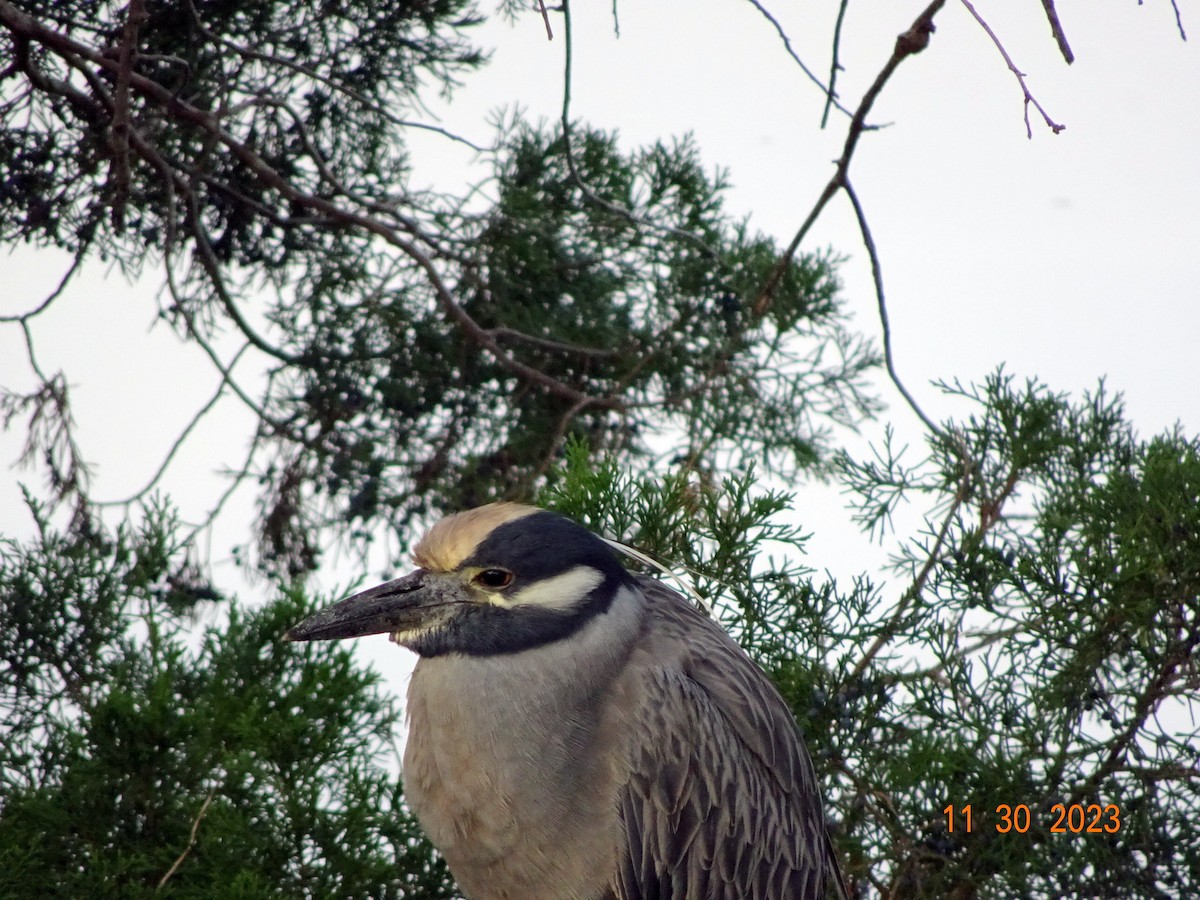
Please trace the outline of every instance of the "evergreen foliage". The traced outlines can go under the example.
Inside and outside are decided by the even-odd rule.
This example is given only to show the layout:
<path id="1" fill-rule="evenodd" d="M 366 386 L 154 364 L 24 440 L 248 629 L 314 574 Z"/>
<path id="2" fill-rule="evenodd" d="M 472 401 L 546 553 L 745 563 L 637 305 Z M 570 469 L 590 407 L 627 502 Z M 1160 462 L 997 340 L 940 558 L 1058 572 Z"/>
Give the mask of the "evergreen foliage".
<path id="1" fill-rule="evenodd" d="M 452 897 L 452 881 L 403 805 L 400 788 L 384 763 L 400 722 L 394 698 L 380 695 L 376 677 L 356 666 L 344 645 L 283 645 L 279 635 L 313 606 L 299 594 L 285 595 L 253 612 L 230 600 L 221 602 L 224 625 L 197 629 L 212 592 L 182 561 L 181 528 L 169 509 L 152 505 L 137 528 L 60 534 L 31 503 L 41 537 L 32 545 L 0 544 L 0 702 L 5 712 L 0 755 L 0 895 L 7 897 L 370 897 Z"/>
<path id="2" fill-rule="evenodd" d="M 765 490 L 751 467 L 717 482 L 692 473 L 632 475 L 596 461 L 582 444 L 569 448 L 566 468 L 541 501 L 671 562 L 772 676 L 791 705 L 827 786 L 848 875 L 865 896 L 1011 898 L 1187 897 L 1200 886 L 1200 732 L 1193 719 L 1200 673 L 1200 441 L 1175 432 L 1139 441 L 1126 420 L 1119 400 L 1101 390 L 1074 403 L 1034 382 L 1021 386 L 1001 371 L 980 387 L 942 386 L 969 403 L 967 416 L 931 438 L 928 458 L 910 468 L 885 450 L 869 463 L 842 457 L 843 473 L 866 523 L 878 523 L 906 500 L 932 512 L 923 535 L 896 542 L 895 573 L 909 585 L 900 595 L 862 579 L 845 588 L 796 562 L 804 557 L 805 527 L 779 521 L 794 505 L 792 495 Z M 1029 808 L 1008 831 L 1001 805 Z M 973 830 L 967 834 L 961 808 L 973 806 Z M 946 806 L 956 807 L 957 827 L 950 832 Z"/>
<path id="3" fill-rule="evenodd" d="M 342 645 L 283 645 L 279 635 L 315 604 L 303 582 L 335 541 L 359 549 L 385 533 L 393 559 L 436 514 L 500 498 L 535 499 L 674 566 L 776 681 L 795 713 L 826 786 L 831 820 L 854 897 L 1179 898 L 1200 895 L 1200 735 L 1193 716 L 1200 679 L 1200 441 L 1177 431 L 1142 440 L 1104 388 L 1077 401 L 1000 372 L 981 385 L 942 384 L 966 413 L 930 430 L 925 458 L 911 464 L 886 440 L 869 459 L 837 452 L 836 427 L 858 425 L 880 409 L 864 385 L 877 354 L 846 326 L 833 253 L 791 257 L 769 297 L 759 291 L 779 268 L 780 248 L 723 209 L 724 176 L 706 169 L 690 139 L 629 150 L 612 132 L 503 119 L 481 157 L 491 175 L 455 197 L 417 188 L 407 154 L 425 90 L 449 91 L 484 61 L 469 39 L 479 12 L 462 0 L 395 4 L 250 2 L 0 3 L 0 240 L 62 248 L 83 261 L 113 259 L 130 275 L 161 266 L 167 287 L 160 318 L 212 357 L 228 392 L 259 421 L 248 459 L 232 479 L 260 486 L 256 564 L 272 578 L 273 599 L 253 608 L 226 597 L 194 564 L 194 545 L 164 501 L 129 509 L 126 524 L 109 529 L 92 501 L 87 464 L 75 439 L 67 374 L 42 372 L 34 352 L 36 318 L 60 293 L 5 321 L 25 334 L 34 389 L 0 391 L 5 428 L 26 427 L 26 460 L 47 475 L 45 491 L 28 499 L 37 537 L 0 543 L 0 896 L 452 897 L 456 888 L 408 813 L 390 765 L 398 709 Z M 803 550 L 820 523 L 791 518 L 804 476 L 837 477 L 852 495 L 863 529 L 894 548 L 894 584 L 836 583 Z M 998 805 L 1029 808 L 1029 829 L 999 831 Z M 926 516 L 918 535 L 892 531 L 901 503 Z"/>
<path id="4" fill-rule="evenodd" d="M 552 464 L 566 434 L 584 435 L 596 449 L 643 459 L 664 434 L 698 464 L 743 455 L 773 466 L 815 467 L 829 457 L 831 423 L 855 424 L 876 408 L 863 379 L 877 355 L 844 325 L 833 258 L 802 255 L 788 266 L 770 305 L 752 308 L 754 294 L 781 255 L 777 245 L 723 211 L 724 178 L 706 173 L 690 140 L 622 152 L 614 135 L 582 127 L 569 143 L 548 128 L 505 119 L 482 157 L 493 173 L 465 196 L 444 196 L 412 185 L 405 152 L 425 81 L 447 90 L 483 58 L 467 44 L 475 18 L 460 0 L 423 4 L 205 4 L 149 4 L 140 18 L 117 3 L 49 10 L 32 4 L 0 4 L 15 64 L 4 71 L 0 164 L 13 172 L 0 199 L 0 238 L 60 246 L 81 260 L 99 254 L 137 273 L 148 259 L 163 261 L 169 300 L 160 316 L 216 359 L 214 340 L 232 331 L 269 371 L 259 397 L 218 361 L 231 390 L 262 422 L 242 477 L 259 479 L 262 510 L 257 560 L 264 569 L 296 576 L 315 568 L 327 537 L 371 540 L 376 522 L 407 522 L 532 489 Z M 44 391 L 0 399 L 8 413 L 45 410 Z M 133 43 L 140 54 L 126 64 L 95 49 Z M 81 476 L 68 458 L 56 480 L 74 486 Z M 393 537 L 398 551 L 411 537 L 404 526 Z"/>

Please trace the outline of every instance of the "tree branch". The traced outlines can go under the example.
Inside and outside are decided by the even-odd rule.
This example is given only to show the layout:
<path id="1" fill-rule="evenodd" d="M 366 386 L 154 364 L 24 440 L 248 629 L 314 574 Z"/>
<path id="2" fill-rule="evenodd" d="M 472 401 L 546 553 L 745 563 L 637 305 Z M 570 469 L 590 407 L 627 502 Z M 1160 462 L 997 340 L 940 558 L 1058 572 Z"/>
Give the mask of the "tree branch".
<path id="1" fill-rule="evenodd" d="M 834 87 L 834 80 L 837 67 L 836 58 L 836 36 L 835 40 L 834 69 L 828 84 L 824 83 L 803 61 L 793 47 L 790 38 L 780 23 L 762 4 L 759 0 L 747 0 L 751 5 L 771 24 L 784 45 L 785 50 L 811 82 L 819 88 L 826 97 L 826 113 L 831 105 L 848 116 L 851 115 L 850 111 L 837 102 Z M 840 26 L 845 7 L 844 1 L 838 19 L 838 27 L 836 31 L 840 31 Z"/>
<path id="2" fill-rule="evenodd" d="M 199 825 L 215 795 L 215 786 L 209 793 L 200 808 L 192 824 L 187 845 L 156 885 L 156 892 L 161 890 L 184 862 L 197 842 Z"/>
<path id="3" fill-rule="evenodd" d="M 845 16 L 848 6 L 849 0 L 840 0 L 839 9 L 835 24 L 833 36 L 829 80 L 825 107 L 822 115 L 821 124 L 822 129 L 826 127 L 830 110 L 834 104 L 836 82 L 838 72 L 842 71 L 842 67 L 839 61 L 839 54 L 841 42 L 841 34 Z"/>
<path id="4" fill-rule="evenodd" d="M 130 187 L 129 150 L 130 128 L 129 81 L 137 55 L 137 44 L 139 29 L 148 18 L 144 0 L 130 0 L 126 13 L 126 18 L 118 51 L 118 69 L 114 94 L 114 109 L 109 135 L 112 158 L 109 178 L 113 193 L 111 205 L 112 222 L 116 233 L 123 233 L 125 224 L 125 213 Z"/>
<path id="5" fill-rule="evenodd" d="M 587 185 L 578 169 L 572 147 L 570 113 L 573 60 L 573 34 L 569 0 L 562 0 L 561 10 L 564 21 L 564 67 L 563 98 L 560 118 L 563 134 L 565 156 L 569 172 L 584 198 L 593 204 L 636 225 L 675 236 L 693 243 L 714 260 L 720 255 L 700 235 L 680 229 L 647 221 L 625 207 L 611 202 L 599 196 Z"/>
<path id="6" fill-rule="evenodd" d="M 1055 135 L 1064 130 L 1066 126 L 1054 122 L 1029 89 L 1025 80 L 1025 74 L 1017 68 L 1000 40 L 988 24 L 977 11 L 969 0 L 960 0 L 990 38 L 1002 56 L 1007 66 L 1017 79 L 1024 96 L 1024 120 L 1028 138 L 1032 140 L 1032 129 L 1029 117 L 1029 108 L 1031 104 L 1035 107 L 1042 117 L 1046 125 Z"/>
<path id="7" fill-rule="evenodd" d="M 924 411 L 903 383 L 895 366 L 890 325 L 878 252 L 862 206 L 857 195 L 848 179 L 845 179 L 842 186 L 851 202 L 860 230 L 861 237 L 868 252 L 882 333 L 885 367 L 890 379 L 909 407 L 918 417 L 931 434 L 944 437 L 943 431 Z"/>
<path id="8" fill-rule="evenodd" d="M 1062 55 L 1068 64 L 1073 63 L 1075 57 L 1069 45 L 1055 6 L 1055 0 L 1041 0 L 1043 7 L 1053 35 Z"/>
<path id="9" fill-rule="evenodd" d="M 409 257 L 425 275 L 440 305 L 471 341 L 491 355 L 501 367 L 520 378 L 574 403 L 587 398 L 586 394 L 512 357 L 457 302 L 429 256 L 386 224 L 360 212 L 344 208 L 331 200 L 311 195 L 294 186 L 257 153 L 227 132 L 216 115 L 193 106 L 158 83 L 134 71 L 129 78 L 131 88 L 162 107 L 179 120 L 196 126 L 208 133 L 266 185 L 288 200 L 320 213 L 343 226 L 349 226 L 377 236 Z M 76 56 L 116 76 L 119 64 L 67 36 L 46 27 L 5 0 L 0 0 L 0 23 L 20 38 L 35 41 L 63 56 Z M 609 408 L 621 408 L 622 402 L 614 397 L 591 397 L 590 402 Z"/>
<path id="10" fill-rule="evenodd" d="M 829 201 L 845 183 L 851 160 L 863 131 L 868 129 L 865 120 L 878 96 L 896 69 L 905 59 L 925 49 L 935 28 L 932 20 L 944 5 L 945 0 L 933 0 L 918 16 L 910 27 L 897 38 L 893 53 L 864 95 L 855 111 L 848 129 L 842 153 L 836 163 L 835 174 L 826 185 L 798 231 L 780 257 L 759 294 L 753 308 L 756 315 L 764 314 L 804 238 Z"/>

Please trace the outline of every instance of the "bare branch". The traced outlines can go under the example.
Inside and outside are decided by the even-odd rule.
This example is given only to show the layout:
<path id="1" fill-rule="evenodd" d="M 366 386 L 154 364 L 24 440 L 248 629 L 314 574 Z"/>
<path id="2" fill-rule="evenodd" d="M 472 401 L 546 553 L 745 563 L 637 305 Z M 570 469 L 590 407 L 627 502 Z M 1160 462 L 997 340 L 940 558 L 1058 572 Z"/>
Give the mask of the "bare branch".
<path id="1" fill-rule="evenodd" d="M 585 397 L 584 399 L 574 404 L 561 416 L 551 439 L 547 444 L 547 451 L 541 462 L 529 475 L 525 481 L 525 487 L 531 486 L 548 472 L 554 460 L 554 455 L 572 423 L 590 404 Z"/>
<path id="2" fill-rule="evenodd" d="M 1186 41 L 1188 39 L 1182 23 L 1181 15 L 1177 0 L 1171 0 L 1171 6 L 1173 10 L 1180 35 L 1182 40 Z"/>
<path id="3" fill-rule="evenodd" d="M 70 266 L 59 282 L 55 289 L 48 295 L 34 308 L 24 313 L 10 316 L 0 315 L 0 323 L 25 323 L 39 315 L 51 306 L 63 292 L 82 264 L 87 249 L 85 244 L 75 256 Z"/>
<path id="4" fill-rule="evenodd" d="M 846 12 L 848 7 L 849 0 L 841 0 L 833 34 L 830 70 L 829 80 L 825 107 L 822 114 L 821 125 L 822 129 L 826 127 L 830 110 L 834 103 L 837 75 L 842 69 L 839 59 L 842 29 Z"/>
<path id="5" fill-rule="evenodd" d="M 850 111 L 837 102 L 834 87 L 834 78 L 831 74 L 829 85 L 825 84 L 802 60 L 792 46 L 790 38 L 779 22 L 762 4 L 759 0 L 747 0 L 773 27 L 780 38 L 788 54 L 813 84 L 820 88 L 827 98 L 826 110 L 831 105 L 847 115 L 851 115 Z M 835 45 L 835 68 L 836 66 L 836 43 Z M 839 14 L 839 28 L 842 14 Z"/>
<path id="6" fill-rule="evenodd" d="M 245 343 L 230 362 L 216 390 L 211 397 L 192 417 L 173 443 L 153 475 L 143 487 L 128 497 L 120 500 L 92 501 L 96 507 L 115 506 L 128 506 L 142 499 L 157 485 L 177 453 L 189 436 L 205 415 L 213 409 L 223 395 L 226 387 L 231 384 L 230 375 L 244 353 L 252 344 Z"/>
<path id="7" fill-rule="evenodd" d="M 1065 60 L 1069 64 L 1073 63 L 1075 57 L 1069 45 L 1055 6 L 1055 0 L 1042 0 L 1042 4 L 1053 35 Z"/>
<path id="8" fill-rule="evenodd" d="M 544 0 L 536 0 L 536 5 L 543 20 L 548 40 L 553 40 L 553 33 L 546 5 Z"/>
<path id="9" fill-rule="evenodd" d="M 112 155 L 109 180 L 112 187 L 111 215 L 114 229 L 118 234 L 124 231 L 125 213 L 130 187 L 129 148 L 130 115 L 129 94 L 129 80 L 137 55 L 136 48 L 140 26 L 149 18 L 143 0 L 130 0 L 118 52 L 118 68 L 114 98 L 113 117 L 109 133 L 109 139 Z"/>
<path id="10" fill-rule="evenodd" d="M 529 334 L 510 328 L 501 326 L 488 329 L 487 333 L 495 338 L 512 340 L 560 353 L 579 355 L 597 358 L 611 358 L 618 355 L 619 351 L 614 349 L 596 348 L 557 341 Z"/>
<path id="11" fill-rule="evenodd" d="M 215 795 L 215 786 L 209 793 L 192 823 L 188 844 L 180 854 L 168 870 L 157 883 L 156 892 L 161 890 L 184 862 L 197 842 L 198 830 L 200 823 L 204 816 Z"/>
<path id="12" fill-rule="evenodd" d="M 242 314 L 225 284 L 219 263 L 212 248 L 201 213 L 196 191 L 189 190 L 187 207 L 191 226 L 190 233 L 199 252 L 198 258 L 209 279 L 215 293 L 226 313 L 248 341 L 261 351 L 285 363 L 294 364 L 299 362 L 300 358 L 272 345 L 259 335 Z"/>
<path id="13" fill-rule="evenodd" d="M 933 0 L 918 16 L 908 30 L 898 36 L 893 53 L 861 100 L 851 120 L 841 156 L 836 163 L 835 173 L 823 190 L 798 231 L 780 257 L 759 294 L 753 308 L 756 315 L 763 315 L 768 307 L 779 284 L 791 263 L 802 241 L 825 207 L 845 181 L 851 160 L 863 131 L 867 129 L 866 118 L 882 89 L 903 60 L 925 49 L 935 28 L 932 20 L 944 5 L 945 0 Z"/>
<path id="14" fill-rule="evenodd" d="M 569 0 L 563 0 L 561 7 L 564 21 L 564 76 L 561 121 L 563 132 L 565 155 L 570 174 L 584 197 L 591 203 L 642 227 L 671 234 L 694 243 L 711 257 L 716 258 L 718 254 L 701 236 L 684 230 L 646 221 L 627 208 L 610 202 L 596 195 L 584 181 L 578 169 L 572 149 L 570 111 L 573 62 L 573 34 Z"/>
<path id="15" fill-rule="evenodd" d="M 1032 139 L 1032 130 L 1029 117 L 1029 108 L 1031 104 L 1037 109 L 1047 127 L 1056 135 L 1065 129 L 1065 125 L 1054 122 L 1029 89 L 1025 80 L 1025 74 L 1017 68 L 1000 40 L 988 24 L 977 11 L 969 0 L 960 0 L 984 30 L 997 48 L 1009 69 L 1017 79 L 1024 96 L 1024 121 L 1026 126 L 1028 138 Z"/>
<path id="16" fill-rule="evenodd" d="M 862 206 L 857 195 L 847 178 L 842 186 L 851 202 L 870 261 L 878 312 L 882 333 L 885 367 L 891 381 L 911 409 L 919 418 L 931 434 L 943 436 L 943 431 L 924 411 L 904 385 L 895 366 L 890 325 L 878 252 Z"/>
<path id="17" fill-rule="evenodd" d="M 251 470 L 265 432 L 264 423 L 260 424 L 255 430 L 241 468 L 235 471 L 229 471 L 223 474 L 231 475 L 231 480 L 229 484 L 205 515 L 204 519 L 192 528 L 188 535 L 186 543 L 190 546 L 194 544 L 199 534 L 209 528 L 219 515 L 227 502 L 245 480 L 250 476 Z"/>

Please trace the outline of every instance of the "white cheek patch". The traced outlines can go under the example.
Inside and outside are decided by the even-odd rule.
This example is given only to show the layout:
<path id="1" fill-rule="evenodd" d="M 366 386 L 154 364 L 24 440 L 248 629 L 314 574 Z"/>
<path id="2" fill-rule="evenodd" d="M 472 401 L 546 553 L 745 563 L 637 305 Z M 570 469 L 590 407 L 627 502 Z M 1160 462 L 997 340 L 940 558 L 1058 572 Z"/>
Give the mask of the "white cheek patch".
<path id="1" fill-rule="evenodd" d="M 597 570 L 589 566 L 581 565 L 553 577 L 540 580 L 505 599 L 494 598 L 493 602 L 502 602 L 505 607 L 529 606 L 547 609 L 568 610 L 572 609 L 589 593 L 603 582 L 603 575 Z"/>

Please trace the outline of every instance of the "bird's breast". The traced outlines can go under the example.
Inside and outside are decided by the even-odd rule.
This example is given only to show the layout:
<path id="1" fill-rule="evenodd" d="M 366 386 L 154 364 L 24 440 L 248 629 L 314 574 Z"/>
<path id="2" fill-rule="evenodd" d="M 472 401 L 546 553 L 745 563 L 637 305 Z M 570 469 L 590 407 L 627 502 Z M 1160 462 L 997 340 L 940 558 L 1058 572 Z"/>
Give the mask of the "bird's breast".
<path id="1" fill-rule="evenodd" d="M 616 862 L 621 829 L 616 801 L 626 767 L 618 703 L 610 702 L 636 634 L 637 606 L 626 597 L 570 639 L 520 653 L 491 656 L 445 655 L 420 660 L 408 690 L 409 735 L 404 765 L 406 795 L 432 842 L 445 856 L 460 886 L 475 900 L 491 898 L 603 898 Z"/>

